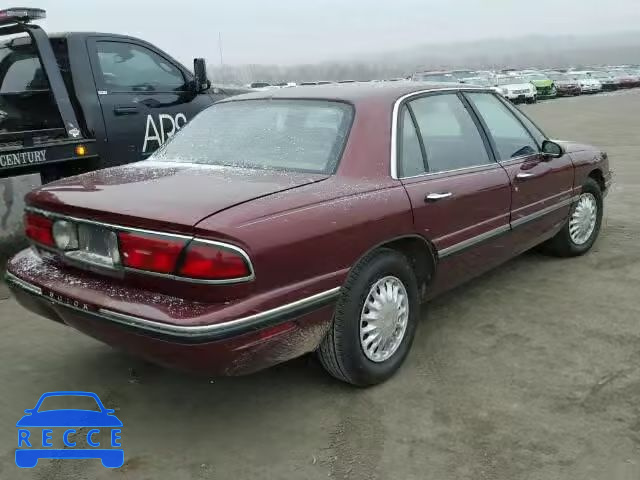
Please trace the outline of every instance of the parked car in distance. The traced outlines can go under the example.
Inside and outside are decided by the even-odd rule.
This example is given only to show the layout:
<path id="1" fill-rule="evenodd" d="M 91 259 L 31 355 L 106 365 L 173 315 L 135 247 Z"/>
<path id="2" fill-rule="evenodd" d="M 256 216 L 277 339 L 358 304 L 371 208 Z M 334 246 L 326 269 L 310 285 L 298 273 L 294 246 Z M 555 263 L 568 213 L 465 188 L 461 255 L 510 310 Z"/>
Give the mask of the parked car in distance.
<path id="1" fill-rule="evenodd" d="M 505 98 L 515 103 L 537 103 L 537 92 L 535 86 L 526 79 L 516 75 L 496 75 L 495 80 L 496 86 L 506 89 Z"/>
<path id="2" fill-rule="evenodd" d="M 459 70 L 452 70 L 449 72 L 451 75 L 459 80 L 461 80 L 465 78 L 471 78 L 476 76 L 476 72 L 473 70 L 461 69 L 457 69 Z"/>
<path id="3" fill-rule="evenodd" d="M 445 71 L 439 72 L 432 71 L 428 72 L 422 72 L 416 73 L 412 76 L 412 80 L 416 81 L 429 82 L 449 83 L 453 83 L 457 84 L 461 83 L 459 78 L 455 77 L 451 72 Z"/>
<path id="4" fill-rule="evenodd" d="M 619 84 L 620 88 L 634 88 L 640 86 L 640 73 L 631 70 L 627 70 L 615 69 L 610 72 L 614 77 Z"/>
<path id="5" fill-rule="evenodd" d="M 265 91 L 273 89 L 276 86 L 274 86 L 267 82 L 253 82 L 249 84 L 248 83 L 247 88 L 248 88 L 255 91 Z"/>
<path id="6" fill-rule="evenodd" d="M 602 85 L 602 89 L 605 91 L 611 91 L 616 90 L 620 87 L 620 83 L 616 77 L 608 72 L 604 71 L 599 71 L 597 70 L 588 72 L 588 75 L 592 78 L 598 80 Z"/>
<path id="7" fill-rule="evenodd" d="M 497 93 L 503 96 L 506 96 L 508 92 L 506 88 L 496 86 L 494 81 L 486 77 L 471 77 L 461 79 L 461 83 L 471 85 L 485 87 L 493 89 Z"/>
<path id="8" fill-rule="evenodd" d="M 600 81 L 596 79 L 591 77 L 588 72 L 580 71 L 571 71 L 567 73 L 568 77 L 575 81 L 577 81 L 580 86 L 582 94 L 601 93 L 603 89 L 603 85 Z"/>
<path id="9" fill-rule="evenodd" d="M 611 179 L 607 154 L 592 146 L 550 140 L 531 120 L 490 88 L 399 82 L 284 89 L 243 95 L 215 104 L 201 113 L 148 161 L 72 177 L 37 189 L 26 196 L 26 232 L 33 246 L 13 257 L 7 264 L 7 281 L 19 302 L 35 313 L 70 326 L 100 340 L 163 365 L 214 374 L 244 374 L 314 351 L 327 371 L 340 380 L 363 386 L 382 382 L 396 372 L 408 355 L 420 317 L 420 304 L 540 244 L 557 256 L 578 256 L 590 250 L 601 226 L 604 198 Z"/>
<path id="10" fill-rule="evenodd" d="M 554 83 L 555 89 L 556 87 L 557 96 L 575 96 L 581 94 L 582 90 L 578 81 L 565 73 L 557 72 L 546 72 L 546 74 Z"/>
<path id="11" fill-rule="evenodd" d="M 524 73 L 522 76 L 532 84 L 533 84 L 536 89 L 538 99 L 552 98 L 556 97 L 557 93 L 554 83 L 549 77 L 542 73 L 538 72 Z"/>

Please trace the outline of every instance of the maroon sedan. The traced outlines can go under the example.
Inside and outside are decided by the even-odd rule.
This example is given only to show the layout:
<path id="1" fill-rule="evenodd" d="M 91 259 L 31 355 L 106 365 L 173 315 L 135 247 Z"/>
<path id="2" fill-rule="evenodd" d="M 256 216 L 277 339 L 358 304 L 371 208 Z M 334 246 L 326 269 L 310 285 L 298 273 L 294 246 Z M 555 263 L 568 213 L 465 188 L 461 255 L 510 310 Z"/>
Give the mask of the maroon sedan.
<path id="1" fill-rule="evenodd" d="M 314 351 L 330 375 L 357 385 L 373 385 L 390 377 L 405 360 L 416 332 L 422 302 L 538 245 L 558 256 L 577 256 L 591 249 L 600 229 L 604 196 L 612 179 L 606 154 L 590 146 L 552 141 L 521 112 L 487 88 L 398 82 L 385 84 L 328 86 L 277 90 L 235 97 L 206 109 L 148 161 L 77 176 L 39 188 L 27 196 L 26 233 L 33 245 L 9 261 L 7 279 L 20 303 L 32 311 L 162 365 L 213 374 L 244 374 Z"/>

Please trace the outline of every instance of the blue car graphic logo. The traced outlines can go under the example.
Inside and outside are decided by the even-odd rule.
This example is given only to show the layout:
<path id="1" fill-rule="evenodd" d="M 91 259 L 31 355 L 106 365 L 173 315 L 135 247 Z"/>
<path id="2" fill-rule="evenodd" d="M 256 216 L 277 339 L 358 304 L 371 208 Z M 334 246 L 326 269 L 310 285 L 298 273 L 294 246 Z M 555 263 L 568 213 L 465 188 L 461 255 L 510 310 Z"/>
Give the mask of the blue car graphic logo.
<path id="1" fill-rule="evenodd" d="M 16 465 L 21 468 L 32 468 L 36 466 L 39 459 L 100 459 L 105 468 L 120 468 L 124 462 L 124 453 L 120 443 L 122 422 L 113 414 L 114 410 L 105 408 L 97 395 L 91 392 L 73 391 L 47 392 L 41 396 L 34 408 L 25 410 L 26 415 L 17 422 L 18 432 L 18 447 L 15 452 Z M 51 397 L 89 397 L 96 401 L 99 411 L 79 409 L 62 409 L 39 411 L 44 400 Z M 61 436 L 65 448 L 55 449 L 52 441 L 54 429 L 64 431 Z M 107 441 L 97 439 L 102 430 L 110 430 L 108 445 L 112 448 L 105 448 Z M 76 448 L 77 443 L 85 440 L 89 448 Z"/>

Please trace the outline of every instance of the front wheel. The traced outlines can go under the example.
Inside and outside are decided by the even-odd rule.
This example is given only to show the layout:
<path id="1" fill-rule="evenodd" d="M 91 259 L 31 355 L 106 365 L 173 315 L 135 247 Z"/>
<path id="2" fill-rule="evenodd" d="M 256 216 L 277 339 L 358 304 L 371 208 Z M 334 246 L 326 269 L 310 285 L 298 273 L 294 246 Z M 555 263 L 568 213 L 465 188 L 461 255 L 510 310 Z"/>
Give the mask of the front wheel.
<path id="1" fill-rule="evenodd" d="M 582 255 L 591 249 L 597 238 L 601 227 L 603 212 L 603 198 L 601 188 L 594 179 L 588 179 L 582 187 L 582 192 L 571 208 L 569 218 L 560 232 L 547 243 L 547 251 L 552 254 L 563 257 L 569 257 Z"/>
<path id="2" fill-rule="evenodd" d="M 380 249 L 366 257 L 353 268 L 344 286 L 336 308 L 333 324 L 317 352 L 322 366 L 335 378 L 359 386 L 369 386 L 383 382 L 393 375 L 403 363 L 411 347 L 419 318 L 418 288 L 415 274 L 406 257 L 397 251 L 386 249 Z"/>

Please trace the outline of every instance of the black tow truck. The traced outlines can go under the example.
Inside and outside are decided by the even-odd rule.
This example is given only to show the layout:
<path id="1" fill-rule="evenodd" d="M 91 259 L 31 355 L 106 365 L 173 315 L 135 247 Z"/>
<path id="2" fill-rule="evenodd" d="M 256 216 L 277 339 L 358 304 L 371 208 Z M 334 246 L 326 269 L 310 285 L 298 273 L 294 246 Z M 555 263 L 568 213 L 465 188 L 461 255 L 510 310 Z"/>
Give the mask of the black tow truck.
<path id="1" fill-rule="evenodd" d="M 11 8 L 0 11 L 0 63 L 0 178 L 39 172 L 43 183 L 76 174 L 145 159 L 200 111 L 218 100 L 244 91 L 213 87 L 207 77 L 204 59 L 194 58 L 194 73 L 154 45 L 133 37 L 115 34 L 76 32 L 49 34 L 31 21 L 45 18 L 45 10 L 30 8 Z"/>

